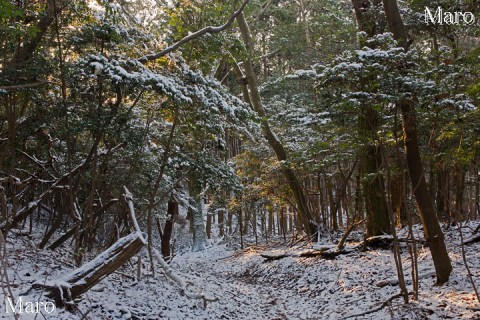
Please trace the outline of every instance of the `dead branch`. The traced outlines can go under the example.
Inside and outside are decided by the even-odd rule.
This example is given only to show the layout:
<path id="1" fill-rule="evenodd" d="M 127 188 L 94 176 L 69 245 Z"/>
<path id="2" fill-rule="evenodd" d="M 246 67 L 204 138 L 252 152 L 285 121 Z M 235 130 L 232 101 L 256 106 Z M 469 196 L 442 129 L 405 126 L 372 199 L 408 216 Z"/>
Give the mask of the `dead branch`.
<path id="1" fill-rule="evenodd" d="M 460 234 L 461 246 L 461 252 L 463 261 L 466 268 L 468 277 L 471 283 L 475 293 L 478 302 L 480 303 L 480 298 L 478 290 L 474 280 L 469 266 L 467 260 L 465 249 L 463 233 L 462 228 L 462 224 L 460 221 L 458 229 Z"/>
<path id="2" fill-rule="evenodd" d="M 40 81 L 38 82 L 29 83 L 23 84 L 14 85 L 6 86 L 0 86 L 0 90 L 14 90 L 21 89 L 34 88 L 51 82 L 45 81 Z"/>

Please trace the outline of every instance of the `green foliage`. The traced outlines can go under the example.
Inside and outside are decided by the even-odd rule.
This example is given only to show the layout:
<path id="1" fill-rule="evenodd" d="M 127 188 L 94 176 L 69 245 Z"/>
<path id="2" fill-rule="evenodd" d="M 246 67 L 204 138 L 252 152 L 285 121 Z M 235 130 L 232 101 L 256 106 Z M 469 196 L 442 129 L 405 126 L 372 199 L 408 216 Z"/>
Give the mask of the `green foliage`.
<path id="1" fill-rule="evenodd" d="M 0 36 L 3 35 L 16 39 L 22 36 L 30 38 L 35 36 L 38 31 L 37 27 L 33 25 L 25 25 L 22 21 L 25 17 L 25 11 L 23 8 L 19 8 L 15 5 L 9 0 L 0 0 Z"/>

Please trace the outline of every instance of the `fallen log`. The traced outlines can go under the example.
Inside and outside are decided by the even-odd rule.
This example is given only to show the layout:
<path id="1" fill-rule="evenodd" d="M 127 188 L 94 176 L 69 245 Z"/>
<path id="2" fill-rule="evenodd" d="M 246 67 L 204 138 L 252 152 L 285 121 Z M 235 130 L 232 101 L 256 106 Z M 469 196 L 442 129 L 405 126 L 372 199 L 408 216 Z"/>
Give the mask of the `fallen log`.
<path id="1" fill-rule="evenodd" d="M 32 286 L 33 289 L 44 289 L 47 293 L 47 297 L 53 299 L 58 306 L 73 305 L 73 300 L 77 298 L 87 291 L 104 278 L 115 271 L 141 250 L 146 243 L 141 234 L 137 232 L 131 234 L 120 239 L 114 244 L 91 261 L 76 269 L 62 276 L 58 279 L 44 282 L 42 281 L 35 282 Z"/>
<path id="2" fill-rule="evenodd" d="M 265 262 L 271 261 L 278 260 L 288 257 L 314 257 L 319 256 L 326 259 L 333 259 L 339 255 L 343 254 L 347 254 L 353 252 L 353 248 L 345 249 L 347 248 L 339 249 L 335 246 L 330 247 L 323 247 L 319 248 L 309 249 L 298 251 L 278 251 L 264 252 L 259 255 L 267 260 Z"/>

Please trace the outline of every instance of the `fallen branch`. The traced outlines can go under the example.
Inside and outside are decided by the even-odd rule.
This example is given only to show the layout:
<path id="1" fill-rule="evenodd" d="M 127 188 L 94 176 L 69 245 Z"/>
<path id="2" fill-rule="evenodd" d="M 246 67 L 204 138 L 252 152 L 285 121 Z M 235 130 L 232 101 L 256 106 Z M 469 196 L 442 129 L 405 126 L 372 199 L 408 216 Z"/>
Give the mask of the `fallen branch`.
<path id="1" fill-rule="evenodd" d="M 364 247 L 368 246 L 374 248 L 381 248 L 388 247 L 393 244 L 394 239 L 392 235 L 383 235 L 379 236 L 373 236 L 368 238 L 363 242 L 360 245 L 360 247 Z M 407 238 L 399 238 L 398 241 L 401 242 L 407 243 L 412 242 L 412 240 Z M 420 243 L 420 244 L 424 245 L 426 244 L 424 240 L 416 239 L 415 238 L 416 243 Z"/>
<path id="2" fill-rule="evenodd" d="M 480 230 L 480 223 L 475 229 L 473 232 L 474 233 L 478 233 Z"/>
<path id="3" fill-rule="evenodd" d="M 369 310 L 362 313 L 353 314 L 343 318 L 343 319 L 354 318 L 364 316 L 379 311 L 388 305 L 394 300 L 403 296 L 402 292 L 389 298 L 385 301 L 379 306 L 375 308 Z"/>
<path id="4" fill-rule="evenodd" d="M 317 244 L 311 249 L 304 250 L 300 251 L 296 250 L 288 250 L 264 252 L 260 253 L 260 256 L 266 259 L 266 261 L 270 261 L 279 260 L 288 257 L 314 257 L 319 256 L 326 259 L 333 259 L 338 256 L 343 254 L 347 254 L 357 250 L 364 251 L 365 246 L 374 247 L 372 248 L 389 246 L 393 243 L 393 238 L 391 235 L 377 236 L 367 238 L 366 240 L 359 245 L 346 249 L 345 246 L 346 239 L 355 226 L 363 222 L 363 220 L 352 225 L 342 237 L 338 245 L 321 245 Z M 408 243 L 411 240 L 402 238 L 397 241 Z"/>

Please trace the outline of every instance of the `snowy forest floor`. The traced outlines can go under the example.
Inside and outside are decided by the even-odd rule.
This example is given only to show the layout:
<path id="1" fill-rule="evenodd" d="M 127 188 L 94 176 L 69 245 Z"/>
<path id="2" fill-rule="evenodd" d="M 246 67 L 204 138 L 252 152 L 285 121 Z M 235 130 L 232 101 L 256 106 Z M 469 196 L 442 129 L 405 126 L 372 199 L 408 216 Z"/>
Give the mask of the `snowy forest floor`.
<path id="1" fill-rule="evenodd" d="M 102 281 L 84 295 L 75 314 L 58 308 L 53 314 L 39 314 L 37 319 L 252 319 L 341 319 L 373 309 L 401 291 L 396 285 L 378 286 L 380 281 L 397 279 L 392 249 L 374 249 L 363 252 L 355 251 L 330 260 L 319 257 L 310 258 L 289 256 L 279 260 L 266 261 L 259 254 L 276 250 L 302 250 L 310 247 L 302 243 L 290 249 L 290 242 L 278 238 L 261 245 L 238 250 L 236 239 L 230 238 L 209 246 L 204 252 L 187 252 L 175 256 L 171 264 L 176 273 L 193 284 L 188 288 L 194 291 L 202 291 L 209 297 L 216 297 L 219 301 L 208 303 L 205 309 L 202 300 L 191 299 L 181 294 L 177 285 L 169 280 L 158 266 L 155 277 L 149 270 L 146 257 L 143 258 L 142 276 L 140 280 L 135 279 L 137 266 L 133 259 L 119 270 Z M 454 269 L 449 282 L 442 286 L 435 286 L 435 275 L 428 248 L 419 248 L 420 300 L 404 304 L 402 298 L 394 299 L 389 305 L 374 313 L 350 319 L 480 319 L 480 306 L 477 302 L 462 259 L 458 229 L 454 227 L 445 231 L 447 244 Z M 27 236 L 17 236 L 11 233 L 7 240 L 10 285 L 16 299 L 30 287 L 33 282 L 55 279 L 72 269 L 71 254 L 66 247 L 54 251 L 38 250 L 33 239 Z M 480 286 L 480 242 L 465 246 L 469 265 L 477 285 Z M 411 263 L 406 245 L 401 244 L 402 256 L 408 291 L 412 290 L 410 273 Z M 0 293 L 1 308 L 0 319 L 13 319 L 13 315 L 4 313 L 6 309 L 4 293 Z M 361 232 L 353 232 L 347 245 L 355 245 L 362 237 Z M 24 295 L 24 301 L 43 301 L 37 292 Z M 478 223 L 469 223 L 464 229 L 465 238 L 469 236 Z M 20 319 L 35 319 L 35 315 L 24 314 Z"/>

